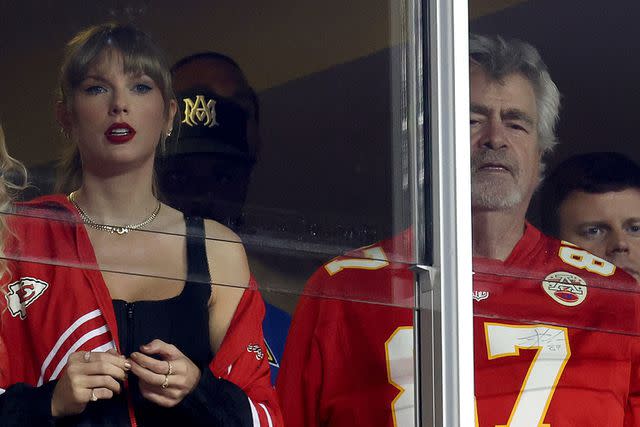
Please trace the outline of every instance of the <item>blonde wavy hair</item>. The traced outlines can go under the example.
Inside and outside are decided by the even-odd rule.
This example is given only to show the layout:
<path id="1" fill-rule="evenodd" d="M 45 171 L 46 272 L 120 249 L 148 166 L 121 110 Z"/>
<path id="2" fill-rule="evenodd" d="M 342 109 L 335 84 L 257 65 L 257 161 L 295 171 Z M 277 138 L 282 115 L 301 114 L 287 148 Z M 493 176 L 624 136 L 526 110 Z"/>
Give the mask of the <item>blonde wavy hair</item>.
<path id="1" fill-rule="evenodd" d="M 5 242 L 7 237 L 11 232 L 7 225 L 7 217 L 14 212 L 14 206 L 13 202 L 17 192 L 25 188 L 27 184 L 27 170 L 23 164 L 9 155 L 6 144 L 5 136 L 1 123 L 0 125 L 0 277 L 4 276 L 8 271 L 5 255 Z"/>

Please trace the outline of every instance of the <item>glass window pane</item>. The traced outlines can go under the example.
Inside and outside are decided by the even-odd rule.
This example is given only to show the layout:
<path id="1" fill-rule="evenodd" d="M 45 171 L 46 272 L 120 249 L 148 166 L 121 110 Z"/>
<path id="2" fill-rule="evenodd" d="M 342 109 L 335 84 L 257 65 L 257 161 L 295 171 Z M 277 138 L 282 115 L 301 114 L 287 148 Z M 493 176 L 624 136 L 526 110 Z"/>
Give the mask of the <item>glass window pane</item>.
<path id="1" fill-rule="evenodd" d="M 416 339 L 416 268 L 432 251 L 423 234 L 431 235 L 430 182 L 423 165 L 431 163 L 423 138 L 422 61 L 413 44 L 423 36 L 414 2 L 374 1 L 327 4 L 257 1 L 242 5 L 229 1 L 175 5 L 175 1 L 80 3 L 26 2 L 0 5 L 0 39 L 21 41 L 1 44 L 0 117 L 10 154 L 27 166 L 30 186 L 17 193 L 18 204 L 3 214 L 14 233 L 6 236 L 4 254 L 13 275 L 8 282 L 3 323 L 21 325 L 0 336 L 0 412 L 4 389 L 19 381 L 36 387 L 65 375 L 69 355 L 91 350 L 97 354 L 113 348 L 131 358 L 138 346 L 133 319 L 149 307 L 164 307 L 195 295 L 209 304 L 187 305 L 180 311 L 200 328 L 191 337 L 171 307 L 154 312 L 153 321 L 138 325 L 148 341 L 155 338 L 148 325 L 170 331 L 168 339 L 203 371 L 209 366 L 214 375 L 237 383 L 252 400 L 251 384 L 237 380 L 240 363 L 221 366 L 228 345 L 239 344 L 243 356 L 270 364 L 270 384 L 279 376 L 287 387 L 278 386 L 285 418 L 295 426 L 301 401 L 324 400 L 339 402 L 332 409 L 318 408 L 315 417 L 335 416 L 335 421 L 414 425 L 416 418 Z M 65 45 L 78 31 L 108 18 L 133 22 L 165 50 L 173 79 L 176 115 L 173 121 L 165 114 L 172 111 L 161 72 L 133 55 L 95 55 L 59 78 Z M 33 372 L 2 371 L 3 363 L 19 359 L 9 348 L 34 324 L 53 331 L 32 353 Z M 258 416 L 281 426 L 270 401 L 257 401 Z M 239 319 L 249 322 L 258 334 L 240 345 Z M 74 174 L 65 177 L 57 162 L 65 155 Z M 172 367 L 163 375 L 161 388 L 171 387 Z M 108 43 L 118 52 L 130 49 L 115 38 Z M 329 360 L 314 359 L 314 351 L 331 351 Z M 313 388 L 318 374 L 331 390 Z M 259 323 L 261 299 L 267 304 L 265 320 Z M 85 309 L 85 293 L 98 308 Z M 234 310 L 214 305 L 226 300 Z M 92 355 L 76 355 L 89 364 Z M 69 307 L 78 320 L 66 318 Z M 39 306 L 50 310 L 41 319 Z M 317 332 L 318 342 L 305 341 Z M 89 408 L 84 415 L 100 417 Z M 85 396 L 94 401 L 95 389 Z"/>

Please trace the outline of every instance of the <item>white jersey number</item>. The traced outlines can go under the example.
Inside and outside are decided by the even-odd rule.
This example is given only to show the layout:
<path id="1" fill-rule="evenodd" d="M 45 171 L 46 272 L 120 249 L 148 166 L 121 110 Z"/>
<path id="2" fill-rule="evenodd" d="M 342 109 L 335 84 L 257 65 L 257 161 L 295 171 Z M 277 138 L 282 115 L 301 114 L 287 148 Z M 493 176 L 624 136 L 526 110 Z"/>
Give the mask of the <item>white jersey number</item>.
<path id="1" fill-rule="evenodd" d="M 356 269 L 376 270 L 385 267 L 389 264 L 386 254 L 381 247 L 371 247 L 363 250 L 364 258 L 348 258 L 338 259 L 330 262 L 325 265 L 325 268 L 329 275 L 333 275 L 347 268 Z"/>
<path id="2" fill-rule="evenodd" d="M 385 343 L 385 350 L 387 366 L 387 375 L 389 383 L 401 390 L 391 404 L 392 413 L 393 415 L 394 427 L 411 427 L 415 426 L 414 402 L 414 354 L 413 350 L 414 344 L 413 328 L 409 326 L 397 328 Z"/>
<path id="3" fill-rule="evenodd" d="M 398 327 L 385 343 L 385 350 L 388 382 L 400 390 L 398 394 L 391 404 L 393 419 L 395 427 L 415 427 L 414 400 L 414 349 L 413 326 Z M 385 267 L 389 264 L 387 256 L 381 247 L 372 247 L 363 250 L 364 258 L 343 258 L 335 260 L 326 264 L 325 268 L 329 275 L 333 275 L 345 269 L 354 269 L 377 270 Z"/>
<path id="4" fill-rule="evenodd" d="M 559 255 L 563 262 L 580 269 L 586 269 L 587 271 L 607 277 L 612 275 L 615 273 L 616 267 L 611 263 L 592 254 L 587 251 L 578 248 L 574 246 L 560 246 Z M 567 244 L 569 242 L 563 242 L 563 244 Z"/>
<path id="5" fill-rule="evenodd" d="M 533 359 L 523 382 L 518 396 L 507 423 L 495 427 L 522 427 L 541 426 L 547 411 L 556 387 L 565 366 L 571 354 L 568 338 L 567 328 L 544 325 L 509 325 L 486 322 L 485 331 L 489 359 L 494 359 L 512 356 L 519 356 L 520 349 L 537 349 L 537 353 Z"/>

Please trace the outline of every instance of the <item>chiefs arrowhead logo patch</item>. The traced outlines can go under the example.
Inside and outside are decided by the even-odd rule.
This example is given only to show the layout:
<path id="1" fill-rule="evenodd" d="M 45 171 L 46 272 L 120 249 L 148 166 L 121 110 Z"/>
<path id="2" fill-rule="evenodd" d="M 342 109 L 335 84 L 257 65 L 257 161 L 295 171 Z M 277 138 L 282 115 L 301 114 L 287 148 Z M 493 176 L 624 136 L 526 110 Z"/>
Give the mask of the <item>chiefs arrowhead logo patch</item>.
<path id="1" fill-rule="evenodd" d="M 555 301 L 565 306 L 576 306 L 582 303 L 587 298 L 587 284 L 582 278 L 574 274 L 567 272 L 559 271 L 549 274 L 542 282 L 542 286 L 546 293 Z"/>
<path id="2" fill-rule="evenodd" d="M 38 299 L 45 291 L 48 288 L 49 284 L 39 279 L 29 277 L 25 277 L 8 285 L 8 293 L 4 296 L 7 300 L 10 313 L 14 317 L 18 316 L 22 319 L 26 319 L 26 308 Z"/>

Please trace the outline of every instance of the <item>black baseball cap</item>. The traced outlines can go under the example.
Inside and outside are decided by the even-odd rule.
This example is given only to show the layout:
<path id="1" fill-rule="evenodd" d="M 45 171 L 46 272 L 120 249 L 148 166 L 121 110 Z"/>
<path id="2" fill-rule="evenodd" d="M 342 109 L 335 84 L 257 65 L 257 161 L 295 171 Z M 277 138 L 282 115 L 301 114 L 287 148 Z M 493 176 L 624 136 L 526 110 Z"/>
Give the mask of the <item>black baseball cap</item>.
<path id="1" fill-rule="evenodd" d="M 194 154 L 214 154 L 249 161 L 254 160 L 255 155 L 249 145 L 247 138 L 247 123 L 249 116 L 245 109 L 231 99 L 220 96 L 209 89 L 204 87 L 193 87 L 176 94 L 181 122 L 179 132 L 175 132 L 167 139 L 165 156 L 170 157 Z"/>

